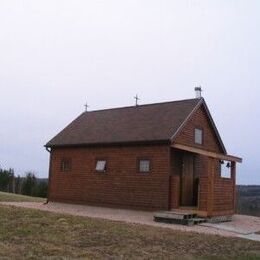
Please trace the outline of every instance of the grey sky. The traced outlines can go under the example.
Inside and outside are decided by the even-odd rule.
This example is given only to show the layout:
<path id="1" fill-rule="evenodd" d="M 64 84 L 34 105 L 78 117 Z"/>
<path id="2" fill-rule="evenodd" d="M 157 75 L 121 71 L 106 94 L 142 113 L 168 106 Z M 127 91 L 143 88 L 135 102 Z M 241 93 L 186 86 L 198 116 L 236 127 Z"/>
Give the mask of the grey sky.
<path id="1" fill-rule="evenodd" d="M 244 157 L 244 163 L 238 167 L 238 183 L 247 184 L 260 184 L 260 164 L 259 157 L 260 137 L 260 105 L 260 57 L 259 53 L 260 39 L 260 0 L 203 1 L 191 0 L 167 1 L 117 0 L 59 1 L 51 0 L 39 1 L 33 0 L 24 1 L 0 0 L 0 87 L 1 91 L 0 114 L 1 125 L 0 132 L 0 166 L 5 167 L 13 167 L 17 173 L 22 174 L 28 170 L 33 170 L 41 177 L 46 177 L 48 172 L 48 154 L 43 147 L 46 142 L 80 113 L 87 98 L 91 110 L 96 109 L 130 105 L 134 104 L 133 96 L 138 92 L 142 103 L 160 102 L 194 97 L 194 86 L 201 85 L 204 91 L 203 95 L 207 102 L 229 153 Z"/>

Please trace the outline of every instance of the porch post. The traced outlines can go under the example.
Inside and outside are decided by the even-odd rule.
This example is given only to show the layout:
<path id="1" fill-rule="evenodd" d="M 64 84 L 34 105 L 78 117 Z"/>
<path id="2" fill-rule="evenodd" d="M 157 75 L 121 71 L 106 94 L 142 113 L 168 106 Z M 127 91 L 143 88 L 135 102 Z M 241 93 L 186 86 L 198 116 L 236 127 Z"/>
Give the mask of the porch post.
<path id="1" fill-rule="evenodd" d="M 234 162 L 231 162 L 231 175 L 233 187 L 233 207 L 235 213 L 236 207 L 236 194 L 237 190 L 236 189 L 236 162 L 232 161 Z"/>
<path id="2" fill-rule="evenodd" d="M 207 204 L 207 208 L 208 216 L 212 216 L 213 211 L 214 195 L 214 185 L 215 167 L 215 159 L 210 157 L 208 157 L 208 193 Z"/>

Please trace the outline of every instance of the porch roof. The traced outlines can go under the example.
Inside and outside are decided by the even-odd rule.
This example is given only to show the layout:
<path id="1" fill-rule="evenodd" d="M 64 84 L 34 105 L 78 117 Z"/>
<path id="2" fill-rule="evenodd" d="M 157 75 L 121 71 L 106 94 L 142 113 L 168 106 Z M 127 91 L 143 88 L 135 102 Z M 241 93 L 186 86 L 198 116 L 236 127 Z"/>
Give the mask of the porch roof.
<path id="1" fill-rule="evenodd" d="M 205 150 L 198 148 L 188 146 L 180 144 L 175 144 L 177 143 L 173 144 L 170 146 L 176 149 L 182 150 L 194 153 L 206 156 L 214 158 L 221 160 L 229 161 L 234 162 L 242 163 L 242 158 L 237 157 L 232 155 L 227 155 L 213 152 Z"/>

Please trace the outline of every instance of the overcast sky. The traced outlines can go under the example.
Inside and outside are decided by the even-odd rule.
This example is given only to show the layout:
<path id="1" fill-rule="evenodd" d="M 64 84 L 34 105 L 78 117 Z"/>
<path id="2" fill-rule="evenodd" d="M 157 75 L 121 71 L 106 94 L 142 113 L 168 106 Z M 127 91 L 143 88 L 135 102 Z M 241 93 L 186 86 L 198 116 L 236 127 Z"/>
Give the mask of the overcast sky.
<path id="1" fill-rule="evenodd" d="M 140 103 L 161 102 L 194 97 L 194 86 L 201 85 L 204 91 L 203 95 L 208 105 L 229 153 L 243 157 L 245 161 L 238 168 L 238 184 L 260 184 L 260 104 L 260 56 L 259 52 L 260 40 L 260 0 L 217 0 L 213 1 L 185 0 L 174 1 L 132 0 L 109 0 L 67 1 L 63 0 L 27 1 L 0 0 L 0 121 L 0 167 L 13 167 L 17 175 L 29 171 L 35 171 L 39 177 L 47 177 L 49 155 L 42 146 L 84 110 L 84 104 L 87 100 L 90 106 L 90 110 L 131 105 L 135 104 L 133 97 L 137 92 L 141 99 Z"/>

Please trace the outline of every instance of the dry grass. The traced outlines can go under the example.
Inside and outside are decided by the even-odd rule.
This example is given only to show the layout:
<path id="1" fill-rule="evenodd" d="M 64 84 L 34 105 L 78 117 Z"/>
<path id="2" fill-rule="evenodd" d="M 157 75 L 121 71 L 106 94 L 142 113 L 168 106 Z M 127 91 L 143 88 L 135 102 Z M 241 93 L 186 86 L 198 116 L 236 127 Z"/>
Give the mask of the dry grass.
<path id="1" fill-rule="evenodd" d="M 42 198 L 26 196 L 22 195 L 12 194 L 13 193 L 0 192 L 0 201 L 13 202 L 44 202 L 47 200 L 43 198 Z"/>
<path id="2" fill-rule="evenodd" d="M 6 257 L 12 259 L 35 259 L 52 257 L 54 259 L 72 258 L 101 259 L 194 259 L 260 259 L 260 243 L 256 242 L 233 238 L 227 238 L 216 236 L 187 233 L 158 228 L 139 225 L 133 225 L 110 221 L 86 218 L 52 213 L 29 209 L 25 209 L 7 206 L 0 206 L 0 258 Z"/>

